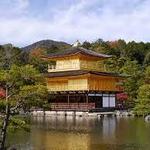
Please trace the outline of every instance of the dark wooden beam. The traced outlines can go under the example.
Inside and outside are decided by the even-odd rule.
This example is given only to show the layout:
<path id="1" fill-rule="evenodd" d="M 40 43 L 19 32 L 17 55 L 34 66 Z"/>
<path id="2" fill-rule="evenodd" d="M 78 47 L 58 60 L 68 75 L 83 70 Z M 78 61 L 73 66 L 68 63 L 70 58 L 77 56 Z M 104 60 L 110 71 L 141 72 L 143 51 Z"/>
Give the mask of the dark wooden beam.
<path id="1" fill-rule="evenodd" d="M 68 94 L 67 97 L 67 101 L 69 105 L 70 102 L 70 95 Z"/>
<path id="2" fill-rule="evenodd" d="M 86 95 L 86 103 L 88 103 L 88 92 Z"/>

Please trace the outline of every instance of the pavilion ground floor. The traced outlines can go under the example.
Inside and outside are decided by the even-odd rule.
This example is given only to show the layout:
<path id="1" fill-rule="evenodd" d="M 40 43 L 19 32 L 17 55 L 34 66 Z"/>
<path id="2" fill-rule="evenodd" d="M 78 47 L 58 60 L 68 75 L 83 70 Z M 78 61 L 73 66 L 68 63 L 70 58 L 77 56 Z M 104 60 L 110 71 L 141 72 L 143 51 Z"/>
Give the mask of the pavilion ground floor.
<path id="1" fill-rule="evenodd" d="M 57 110 L 59 111 L 64 110 L 69 111 L 67 110 L 80 111 L 98 111 L 102 110 L 105 111 L 115 109 L 117 105 L 116 96 L 117 92 L 95 91 L 72 91 L 68 92 L 60 92 L 50 93 L 49 104 L 50 102 L 51 110 Z"/>

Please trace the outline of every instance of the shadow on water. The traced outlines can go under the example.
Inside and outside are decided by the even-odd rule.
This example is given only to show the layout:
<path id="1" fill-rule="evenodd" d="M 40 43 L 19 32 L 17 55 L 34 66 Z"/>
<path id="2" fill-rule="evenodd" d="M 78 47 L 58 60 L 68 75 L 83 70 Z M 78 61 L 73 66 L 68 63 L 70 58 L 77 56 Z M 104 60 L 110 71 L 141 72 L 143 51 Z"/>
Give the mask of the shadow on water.
<path id="1" fill-rule="evenodd" d="M 31 126 L 31 132 L 29 133 L 19 132 L 15 134 L 15 139 L 13 135 L 9 135 L 9 144 L 15 144 L 19 150 L 150 150 L 150 141 L 149 143 L 150 135 L 150 124 L 144 122 L 144 120 L 140 118 L 123 118 L 109 117 L 105 117 L 101 119 L 95 118 L 90 118 L 76 117 L 69 116 L 65 117 L 35 117 L 31 118 L 32 125 Z"/>

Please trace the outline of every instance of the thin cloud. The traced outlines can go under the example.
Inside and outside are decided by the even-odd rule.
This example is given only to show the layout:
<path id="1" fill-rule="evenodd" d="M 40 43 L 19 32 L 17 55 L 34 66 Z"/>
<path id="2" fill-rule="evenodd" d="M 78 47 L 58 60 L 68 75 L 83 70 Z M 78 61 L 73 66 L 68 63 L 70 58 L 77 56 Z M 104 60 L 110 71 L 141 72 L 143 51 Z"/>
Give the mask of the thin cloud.
<path id="1" fill-rule="evenodd" d="M 91 41 L 101 37 L 105 40 L 115 40 L 121 38 L 127 40 L 146 41 L 150 41 L 150 15 L 149 17 L 150 11 L 149 7 L 150 5 L 150 1 L 148 0 L 96 0 L 73 0 L 71 4 L 69 0 L 63 0 L 59 3 L 52 3 L 52 1 L 47 0 L 39 5 L 41 9 L 36 5 L 40 0 L 1 0 L 0 3 L 0 43 L 13 43 L 19 46 L 21 46 L 40 40 L 45 39 L 64 40 L 71 43 L 78 39 L 82 41 L 87 40 Z M 2 10 L 7 9 L 7 12 Z"/>

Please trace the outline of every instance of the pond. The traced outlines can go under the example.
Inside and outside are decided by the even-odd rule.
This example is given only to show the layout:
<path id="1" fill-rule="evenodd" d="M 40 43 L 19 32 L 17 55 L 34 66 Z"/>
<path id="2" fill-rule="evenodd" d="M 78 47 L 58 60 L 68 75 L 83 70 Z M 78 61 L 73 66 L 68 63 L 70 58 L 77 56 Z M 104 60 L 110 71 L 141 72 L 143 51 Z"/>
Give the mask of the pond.
<path id="1" fill-rule="evenodd" d="M 66 116 L 68 117 L 35 117 L 31 118 L 32 126 L 31 124 L 31 129 L 30 133 L 23 132 L 19 132 L 15 133 L 9 135 L 8 142 L 11 146 L 12 144 L 20 150 L 150 150 L 150 123 L 145 123 L 143 118 L 118 118 L 114 117 L 94 118 L 72 117 Z"/>

